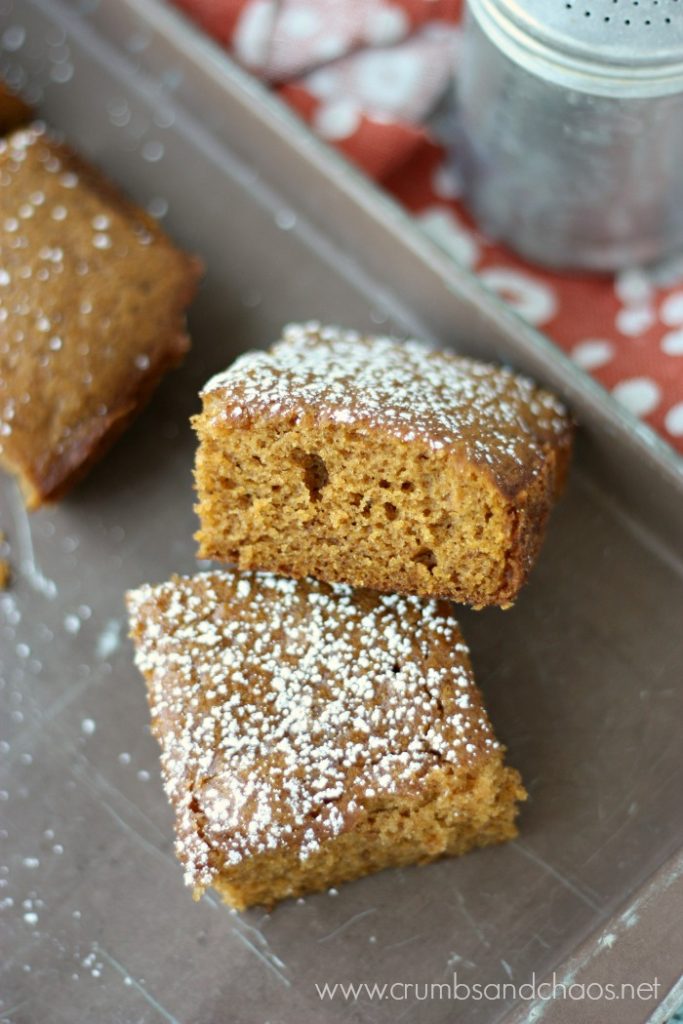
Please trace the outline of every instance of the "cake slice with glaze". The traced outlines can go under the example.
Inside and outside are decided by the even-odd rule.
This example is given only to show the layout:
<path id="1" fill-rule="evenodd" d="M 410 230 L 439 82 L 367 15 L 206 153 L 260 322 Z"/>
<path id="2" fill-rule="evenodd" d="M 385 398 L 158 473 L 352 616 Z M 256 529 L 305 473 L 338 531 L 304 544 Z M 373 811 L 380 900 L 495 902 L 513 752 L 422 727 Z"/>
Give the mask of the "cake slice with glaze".
<path id="1" fill-rule="evenodd" d="M 204 387 L 202 413 L 193 420 L 200 441 L 196 462 L 200 556 L 236 564 L 239 568 L 268 570 L 295 577 L 310 576 L 383 590 L 451 598 L 478 607 L 513 603 L 541 547 L 548 514 L 564 483 L 572 441 L 572 423 L 559 399 L 509 370 L 385 337 L 361 337 L 357 332 L 310 324 L 285 328 L 284 337 L 268 351 L 248 352 Z"/>
<path id="2" fill-rule="evenodd" d="M 16 132 L 0 142 L 0 464 L 18 477 L 29 508 L 61 498 L 107 449 L 142 408 L 165 373 L 180 362 L 189 347 L 184 315 L 198 283 L 200 262 L 179 250 L 149 215 L 126 199 L 95 169 L 36 125 Z"/>
<path id="3" fill-rule="evenodd" d="M 136 661 L 147 682 L 153 731 L 161 746 L 162 776 L 176 815 L 177 852 L 196 896 L 213 885 L 231 906 L 266 905 L 389 867 L 428 861 L 508 839 L 516 834 L 517 801 L 526 797 L 517 772 L 506 765 L 473 678 L 468 653 L 450 604 L 263 574 L 242 574 L 230 570 L 204 573 L 134 590 L 127 597 Z"/>

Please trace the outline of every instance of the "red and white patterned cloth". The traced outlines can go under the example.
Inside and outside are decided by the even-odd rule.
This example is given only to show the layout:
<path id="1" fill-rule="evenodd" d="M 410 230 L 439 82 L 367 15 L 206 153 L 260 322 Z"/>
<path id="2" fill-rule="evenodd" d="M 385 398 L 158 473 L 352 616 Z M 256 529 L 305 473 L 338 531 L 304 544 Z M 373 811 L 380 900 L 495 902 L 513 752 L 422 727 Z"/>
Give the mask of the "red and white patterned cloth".
<path id="1" fill-rule="evenodd" d="M 552 273 L 532 266 L 480 234 L 459 201 L 459 186 L 443 147 L 423 126 L 457 69 L 461 0 L 173 0 L 231 52 L 242 65 L 271 84 L 321 137 L 331 142 L 409 208 L 432 238 L 500 295 L 524 318 L 547 334 L 631 410 L 652 425 L 670 444 L 683 454 L 683 258 L 657 270 L 630 270 L 611 279 Z"/>

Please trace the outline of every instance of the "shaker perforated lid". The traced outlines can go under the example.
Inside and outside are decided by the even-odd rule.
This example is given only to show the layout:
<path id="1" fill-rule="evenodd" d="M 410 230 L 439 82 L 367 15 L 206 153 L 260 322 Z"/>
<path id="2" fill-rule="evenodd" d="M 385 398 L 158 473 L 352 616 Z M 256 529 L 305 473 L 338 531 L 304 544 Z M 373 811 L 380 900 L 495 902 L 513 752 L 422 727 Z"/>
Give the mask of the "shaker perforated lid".
<path id="1" fill-rule="evenodd" d="M 529 65 L 529 69 L 590 91 L 594 83 L 588 80 L 582 87 L 581 76 L 614 81 L 609 91 L 644 89 L 644 93 L 679 91 L 683 86 L 683 0 L 469 0 L 470 9 L 492 40 L 518 62 Z M 576 77 L 578 81 L 570 83 L 567 78 Z"/>

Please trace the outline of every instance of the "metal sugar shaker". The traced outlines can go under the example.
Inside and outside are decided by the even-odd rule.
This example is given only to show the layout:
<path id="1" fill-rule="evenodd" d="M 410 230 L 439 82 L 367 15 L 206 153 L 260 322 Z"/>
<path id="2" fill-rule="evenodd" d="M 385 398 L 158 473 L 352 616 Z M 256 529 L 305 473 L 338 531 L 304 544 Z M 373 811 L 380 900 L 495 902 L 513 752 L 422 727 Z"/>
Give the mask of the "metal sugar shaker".
<path id="1" fill-rule="evenodd" d="M 468 0 L 458 81 L 455 157 L 463 182 L 465 199 L 481 227 L 528 258 L 553 267 L 606 271 L 657 261 L 683 250 L 683 0 Z"/>

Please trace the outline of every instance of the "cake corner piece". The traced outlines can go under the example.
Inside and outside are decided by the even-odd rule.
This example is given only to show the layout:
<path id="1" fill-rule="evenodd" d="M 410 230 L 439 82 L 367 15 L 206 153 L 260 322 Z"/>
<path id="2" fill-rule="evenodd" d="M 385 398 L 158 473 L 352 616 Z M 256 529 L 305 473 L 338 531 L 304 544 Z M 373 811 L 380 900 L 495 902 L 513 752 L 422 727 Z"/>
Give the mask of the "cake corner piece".
<path id="1" fill-rule="evenodd" d="M 98 461 L 148 400 L 166 372 L 180 363 L 190 344 L 184 316 L 197 287 L 201 271 L 200 261 L 177 248 L 148 214 L 124 197 L 102 174 L 48 134 L 40 123 L 19 129 L 0 142 L 0 255 L 3 278 L 3 345 L 0 354 L 0 464 L 17 476 L 29 509 L 58 500 Z"/>
<path id="2" fill-rule="evenodd" d="M 226 570 L 174 578 L 162 585 L 142 587 L 127 596 L 137 664 L 147 682 L 153 732 L 160 743 L 163 781 L 176 815 L 177 852 L 196 897 L 212 885 L 231 906 L 242 909 L 316 891 L 389 867 L 429 861 L 509 839 L 516 834 L 517 803 L 526 797 L 517 771 L 507 767 L 472 676 L 467 650 L 449 605 L 335 585 Z"/>
<path id="3" fill-rule="evenodd" d="M 541 548 L 549 513 L 565 482 L 572 444 L 573 422 L 559 399 L 524 377 L 502 368 L 390 338 L 361 336 L 358 332 L 310 323 L 286 327 L 282 339 L 267 351 L 248 352 L 204 387 L 202 412 L 193 421 L 199 440 L 195 470 L 200 556 L 232 563 L 243 569 L 264 569 L 299 578 L 309 575 L 382 590 L 451 598 L 478 607 L 513 604 Z"/>

